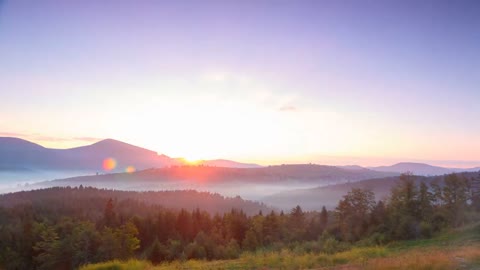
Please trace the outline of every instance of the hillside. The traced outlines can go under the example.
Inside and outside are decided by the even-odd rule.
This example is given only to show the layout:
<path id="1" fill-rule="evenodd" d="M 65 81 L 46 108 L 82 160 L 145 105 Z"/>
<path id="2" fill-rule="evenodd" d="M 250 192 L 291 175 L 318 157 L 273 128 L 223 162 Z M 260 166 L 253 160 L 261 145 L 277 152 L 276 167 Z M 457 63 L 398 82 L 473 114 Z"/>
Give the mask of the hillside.
<path id="1" fill-rule="evenodd" d="M 132 166 L 138 170 L 188 164 L 186 161 L 169 157 L 150 150 L 112 139 L 106 139 L 89 145 L 67 149 L 56 149 L 46 148 L 37 144 L 19 138 L 7 137 L 0 137 L 0 169 L 5 170 L 19 171 L 26 170 L 37 170 L 66 171 L 70 170 L 90 172 L 91 173 L 104 171 L 103 165 L 103 161 L 108 158 L 114 158 L 117 166 L 110 171 L 123 173 L 128 166 Z M 250 164 L 218 159 L 220 160 L 204 160 L 200 163 L 211 166 L 232 167 L 243 167 L 247 168 L 262 167 L 256 164 Z"/>
<path id="2" fill-rule="evenodd" d="M 261 200 L 266 203 L 283 209 L 287 209 L 293 204 L 298 204 L 309 210 L 319 210 L 322 206 L 326 206 L 329 209 L 333 209 L 337 204 L 339 199 L 341 199 L 343 195 L 347 194 L 351 189 L 356 188 L 368 189 L 372 190 L 375 194 L 376 199 L 385 199 L 389 194 L 391 190 L 399 180 L 399 176 L 391 177 L 363 180 L 356 182 L 339 184 L 307 189 L 300 189 L 283 192 L 262 198 Z M 415 180 L 417 183 L 424 182 L 428 184 L 437 181 L 441 184 L 444 176 L 434 176 L 430 177 L 422 176 L 415 176 Z M 470 177 L 478 177 L 480 172 L 466 172 L 461 174 Z"/>
<path id="3" fill-rule="evenodd" d="M 131 260 L 127 262 L 114 261 L 84 266 L 79 270 L 99 270 L 103 269 L 136 270 L 150 269 L 152 270 L 185 269 L 199 270 L 204 269 L 222 270 L 227 269 L 283 269 L 287 270 L 304 269 L 355 270 L 365 269 L 376 270 L 394 269 L 424 270 L 439 269 L 443 270 L 456 269 L 480 269 L 480 240 L 478 235 L 479 225 L 471 226 L 446 231 L 431 239 L 401 241 L 391 245 L 354 247 L 347 250 L 333 253 L 296 251 L 285 250 L 274 252 L 259 252 L 253 253 L 249 252 L 242 254 L 239 259 L 232 260 L 212 261 L 190 260 L 182 262 L 165 263 L 154 267 L 149 261 Z"/>
<path id="4" fill-rule="evenodd" d="M 397 175 L 393 173 L 386 173 L 369 170 L 350 170 L 332 166 L 301 164 L 297 165 L 284 165 L 255 168 L 236 168 L 205 166 L 174 166 L 166 168 L 150 169 L 131 173 L 111 174 L 76 177 L 45 182 L 40 184 L 45 185 L 51 184 L 54 185 L 96 183 L 106 183 L 114 181 L 118 184 L 133 182 L 136 184 L 143 183 L 148 183 L 155 184 L 172 181 L 187 181 L 209 183 L 225 183 L 240 182 L 263 183 L 293 183 L 298 182 L 318 184 L 326 184 L 351 181 L 357 181 L 377 177 Z"/>
<path id="5" fill-rule="evenodd" d="M 160 167 L 174 164 L 172 159 L 164 155 L 158 155 L 156 152 L 115 140 L 111 139 L 106 139 L 90 145 L 67 149 L 50 149 L 18 138 L 0 137 L 0 168 L 21 170 L 20 169 L 51 171 L 67 171 L 71 170 L 88 172 L 103 171 L 103 161 L 107 158 L 114 158 L 118 164 L 112 171 L 124 171 L 127 166 L 132 166 L 139 169 L 144 169 L 154 167 Z"/>
<path id="6" fill-rule="evenodd" d="M 256 214 L 260 211 L 268 212 L 270 209 L 261 203 L 245 200 L 239 197 L 230 198 L 222 196 L 218 194 L 205 192 L 198 192 L 193 190 L 175 191 L 153 191 L 139 192 L 98 189 L 90 187 L 73 188 L 67 187 L 56 187 L 52 188 L 29 191 L 24 191 L 0 195 L 0 207 L 5 207 L 10 208 L 19 205 L 31 205 L 35 207 L 60 208 L 67 212 L 80 208 L 77 204 L 86 205 L 90 205 L 88 214 L 95 215 L 94 211 L 102 210 L 107 200 L 111 198 L 118 202 L 125 201 L 132 201 L 169 209 L 182 209 L 193 210 L 199 208 L 212 214 L 229 212 L 233 209 L 241 209 L 248 214 Z"/>
<path id="7" fill-rule="evenodd" d="M 25 188 L 42 188 L 56 186 L 78 186 L 82 184 L 102 188 L 111 188 L 127 190 L 137 190 L 192 189 L 216 192 L 229 196 L 240 196 L 251 199 L 257 199 L 277 192 L 300 188 L 308 188 L 340 183 L 360 181 L 360 180 L 395 175 L 391 173 L 378 172 L 370 170 L 351 170 L 330 166 L 301 164 L 297 165 L 285 165 L 254 168 L 234 168 L 203 166 L 177 166 L 139 171 L 132 173 L 123 173 L 87 176 L 76 177 L 43 182 L 32 185 Z"/>
<path id="8" fill-rule="evenodd" d="M 416 175 L 430 176 L 447 174 L 457 172 L 470 172 L 479 171 L 480 169 L 479 167 L 471 168 L 449 168 L 429 165 L 429 164 L 422 163 L 402 162 L 390 166 L 368 167 L 371 169 L 377 171 L 399 173 L 410 172 Z"/>
<path id="9" fill-rule="evenodd" d="M 229 160 L 221 159 L 216 159 L 214 160 L 202 160 L 196 163 L 196 164 L 200 165 L 209 166 L 223 167 L 236 168 L 256 168 L 263 167 L 259 165 L 252 163 L 242 163 Z"/>

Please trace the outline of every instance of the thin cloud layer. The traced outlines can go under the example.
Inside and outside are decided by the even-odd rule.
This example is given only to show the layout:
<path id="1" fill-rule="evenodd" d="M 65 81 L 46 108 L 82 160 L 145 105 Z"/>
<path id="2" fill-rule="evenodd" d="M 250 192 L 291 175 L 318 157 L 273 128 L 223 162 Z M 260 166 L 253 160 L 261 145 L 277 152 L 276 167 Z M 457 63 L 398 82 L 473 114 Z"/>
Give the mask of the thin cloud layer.
<path id="1" fill-rule="evenodd" d="M 36 133 L 30 134 L 26 133 L 10 132 L 0 132 L 0 137 L 12 137 L 21 138 L 29 141 L 36 142 L 51 142 L 55 143 L 55 142 L 59 143 L 70 142 L 96 142 L 102 140 L 102 138 L 90 137 L 62 137 L 48 136 Z"/>
<path id="2" fill-rule="evenodd" d="M 293 112 L 298 111 L 298 108 L 294 106 L 290 106 L 292 105 L 288 106 L 283 106 L 279 108 L 279 111 L 286 112 Z"/>

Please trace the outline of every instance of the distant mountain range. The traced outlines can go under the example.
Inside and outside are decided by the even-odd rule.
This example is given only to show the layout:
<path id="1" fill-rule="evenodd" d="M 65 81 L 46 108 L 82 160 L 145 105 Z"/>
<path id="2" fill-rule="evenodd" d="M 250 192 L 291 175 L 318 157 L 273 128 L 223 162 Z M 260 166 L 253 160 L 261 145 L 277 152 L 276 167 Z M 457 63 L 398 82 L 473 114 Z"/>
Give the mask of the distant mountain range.
<path id="1" fill-rule="evenodd" d="M 314 188 L 290 190 L 271 195 L 260 199 L 264 203 L 286 210 L 297 204 L 303 206 L 301 207 L 307 210 L 320 210 L 322 206 L 326 206 L 329 209 L 334 209 L 341 198 L 354 188 L 359 188 L 372 190 L 375 194 L 376 200 L 383 200 L 389 196 L 391 190 L 398 182 L 400 180 L 398 176 L 394 177 L 390 177 L 371 179 L 348 183 L 344 183 Z M 413 176 L 417 184 L 423 182 L 430 184 L 433 182 L 437 182 L 441 185 L 443 183 L 444 175 L 440 175 L 438 176 L 432 176 L 428 177 L 424 176 Z M 467 172 L 461 173 L 468 178 L 476 178 L 480 177 L 480 171 L 475 172 Z"/>
<path id="2" fill-rule="evenodd" d="M 187 162 L 181 159 L 171 158 L 165 155 L 160 155 L 153 151 L 112 139 L 106 139 L 90 145 L 67 149 L 51 149 L 22 139 L 9 137 L 0 137 L 0 171 L 15 171 L 19 172 L 24 171 L 40 170 L 49 171 L 72 171 L 99 172 L 103 171 L 103 161 L 108 158 L 112 158 L 116 160 L 116 166 L 111 172 L 123 172 L 129 165 L 138 170 L 142 170 L 150 168 L 157 168 L 169 166 L 183 165 Z M 259 165 L 253 164 L 247 164 L 226 160 L 205 160 L 200 163 L 211 166 L 238 167 L 260 167 Z"/>
<path id="3" fill-rule="evenodd" d="M 177 161 L 182 165 L 195 165 L 199 166 L 201 165 L 206 166 L 217 167 L 238 168 L 259 168 L 264 166 L 252 163 L 242 163 L 234 161 L 224 159 L 206 160 L 200 160 L 192 162 L 187 161 L 183 158 L 177 158 L 176 161 Z"/>
<path id="4" fill-rule="evenodd" d="M 43 188 L 57 186 L 75 186 L 84 185 L 104 188 L 130 190 L 157 190 L 194 189 L 198 190 L 216 192 L 229 196 L 239 195 L 249 199 L 255 199 L 284 190 L 311 187 L 315 187 L 348 182 L 353 182 L 367 179 L 398 175 L 394 173 L 379 172 L 367 169 L 357 170 L 344 169 L 339 167 L 307 164 L 297 164 L 295 165 L 283 165 L 254 168 L 232 168 L 197 165 L 183 166 L 175 166 L 139 171 L 132 173 L 119 173 L 84 176 L 40 182 L 23 188 Z"/>
<path id="5" fill-rule="evenodd" d="M 404 163 L 398 163 L 390 166 L 370 167 L 367 168 L 377 171 L 399 173 L 410 172 L 416 175 L 430 176 L 447 174 L 457 172 L 468 172 L 479 171 L 480 167 L 468 168 L 449 168 L 434 166 L 428 164 L 420 163 L 416 163 L 402 162 Z"/>
<path id="6" fill-rule="evenodd" d="M 311 183 L 317 185 L 331 184 L 341 182 L 347 182 L 396 175 L 395 173 L 391 173 L 379 172 L 367 169 L 355 171 L 332 166 L 305 164 L 293 164 L 291 165 L 281 165 L 253 168 L 237 168 L 219 167 L 196 165 L 175 166 L 163 168 L 145 170 L 132 173 L 109 174 L 77 177 L 48 181 L 54 185 L 67 184 L 101 183 L 113 181 L 117 184 L 124 182 L 137 185 L 140 183 L 158 183 L 176 181 L 184 181 L 208 183 L 253 183 L 258 184 L 265 183 L 269 184 L 294 183 Z"/>
<path id="7" fill-rule="evenodd" d="M 287 195 L 292 196 L 300 190 L 311 188 L 323 188 L 328 185 L 349 184 L 369 179 L 385 179 L 376 180 L 379 184 L 401 173 L 409 171 L 417 175 L 442 175 L 447 173 L 465 171 L 478 171 L 480 168 L 460 169 L 439 167 L 418 163 L 399 163 L 395 165 L 369 168 L 356 165 L 342 166 L 331 166 L 308 164 L 295 164 L 271 166 L 264 166 L 221 159 L 213 160 L 202 160 L 192 164 L 181 158 L 172 158 L 153 151 L 112 139 L 106 139 L 90 145 L 67 149 L 51 149 L 22 139 L 9 137 L 0 137 L 0 192 L 46 187 L 87 185 L 102 188 L 133 190 L 157 190 L 192 189 L 216 192 L 230 196 L 240 195 L 249 199 L 258 199 L 267 197 L 267 202 L 275 202 L 275 197 L 268 196 L 287 191 Z M 103 163 L 106 158 L 116 159 L 116 167 L 111 170 L 104 170 Z M 323 198 L 334 196 L 338 201 L 338 193 L 332 192 L 319 195 Z M 136 172 L 125 173 L 126 167 L 135 167 Z M 307 199 L 309 195 L 302 195 L 299 199 Z M 24 183 L 30 183 L 27 187 Z"/>
<path id="8" fill-rule="evenodd" d="M 112 158 L 116 160 L 118 166 L 110 172 L 123 172 L 129 165 L 139 170 L 172 166 L 192 165 L 183 158 L 174 158 L 143 148 L 112 139 L 106 139 L 90 145 L 67 149 L 51 149 L 22 139 L 10 137 L 0 137 L 0 171 L 26 171 L 39 170 L 70 171 L 103 172 L 102 162 L 107 158 Z M 371 167 L 362 167 L 357 165 L 343 166 L 336 166 L 341 169 L 350 171 L 365 172 L 374 171 L 398 174 L 409 171 L 417 175 L 440 175 L 448 173 L 464 171 L 478 171 L 480 167 L 465 169 L 439 167 L 421 163 L 408 163 L 404 162 L 389 166 Z M 245 163 L 222 159 L 204 160 L 196 161 L 195 165 L 236 168 L 262 168 L 259 164 Z"/>

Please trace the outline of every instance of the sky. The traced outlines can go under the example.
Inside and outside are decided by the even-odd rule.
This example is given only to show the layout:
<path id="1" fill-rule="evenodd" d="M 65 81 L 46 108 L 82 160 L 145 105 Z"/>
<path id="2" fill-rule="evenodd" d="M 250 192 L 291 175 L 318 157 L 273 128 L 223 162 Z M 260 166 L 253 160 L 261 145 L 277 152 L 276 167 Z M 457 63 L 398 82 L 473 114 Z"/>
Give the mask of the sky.
<path id="1" fill-rule="evenodd" d="M 68 148 L 92 143 L 104 138 L 113 138 L 175 157 L 184 157 L 191 160 L 221 158 L 264 164 L 304 163 L 379 165 L 402 161 L 427 161 L 440 165 L 480 166 L 480 15 L 480 2 L 444 0 L 402 1 L 335 0 L 309 1 L 224 0 L 220 1 L 10 1 L 0 0 L 0 136 L 20 137 L 52 148 Z"/>

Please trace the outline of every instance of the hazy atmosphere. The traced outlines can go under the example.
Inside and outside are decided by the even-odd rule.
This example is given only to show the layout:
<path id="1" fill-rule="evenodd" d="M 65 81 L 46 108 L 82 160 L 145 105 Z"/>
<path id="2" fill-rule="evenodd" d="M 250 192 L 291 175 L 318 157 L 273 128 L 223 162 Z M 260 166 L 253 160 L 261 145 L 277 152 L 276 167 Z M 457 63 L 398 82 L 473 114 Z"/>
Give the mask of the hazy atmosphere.
<path id="1" fill-rule="evenodd" d="M 0 1 L 0 88 L 2 100 L 0 126 L 3 136 L 20 137 L 52 148 L 65 148 L 83 145 L 106 138 L 118 139 L 172 156 L 193 159 L 227 158 L 263 164 L 300 163 L 387 165 L 401 161 L 427 161 L 442 165 L 467 167 L 480 165 L 479 125 L 475 124 L 480 114 L 479 99 L 480 67 L 479 4 L 475 1 L 356 1 L 174 1 L 6 1 Z"/>
<path id="2" fill-rule="evenodd" d="M 0 270 L 277 270 L 451 270 L 480 270 L 480 0 L 103 0 L 0 0 Z"/>

